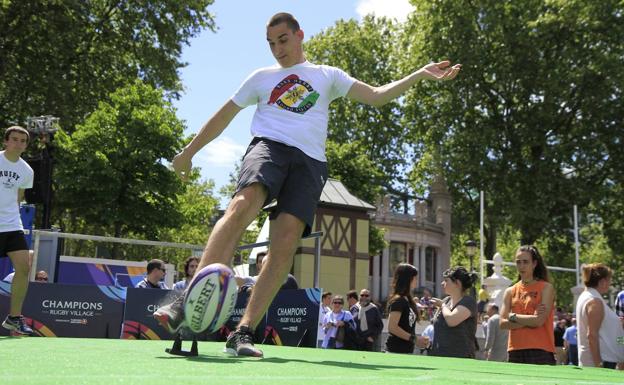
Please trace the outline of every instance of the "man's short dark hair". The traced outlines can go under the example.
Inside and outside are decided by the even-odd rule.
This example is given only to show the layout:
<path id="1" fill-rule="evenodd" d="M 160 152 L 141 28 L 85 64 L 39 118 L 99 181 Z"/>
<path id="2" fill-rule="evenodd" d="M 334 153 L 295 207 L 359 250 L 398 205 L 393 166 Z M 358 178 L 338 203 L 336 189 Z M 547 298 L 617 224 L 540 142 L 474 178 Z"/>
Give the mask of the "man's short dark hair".
<path id="1" fill-rule="evenodd" d="M 328 291 L 324 292 L 322 295 L 322 299 L 328 298 L 327 297 L 332 295 L 332 293 Z"/>
<path id="2" fill-rule="evenodd" d="M 292 14 L 284 12 L 280 12 L 272 16 L 268 22 L 266 27 L 273 27 L 277 25 L 282 23 L 286 23 L 288 27 L 291 31 L 296 32 L 300 30 L 300 26 L 298 22 Z"/>
<path id="3" fill-rule="evenodd" d="M 157 269 L 165 270 L 165 265 L 163 261 L 159 259 L 153 259 L 149 261 L 147 265 L 147 272 L 148 274 L 152 272 L 153 270 L 159 268 Z"/>
<path id="4" fill-rule="evenodd" d="M 14 132 L 15 132 L 26 135 L 28 143 L 30 140 L 30 135 L 28 131 L 24 128 L 20 126 L 11 126 L 5 130 L 4 139 L 5 141 L 9 140 L 10 134 Z"/>
<path id="5" fill-rule="evenodd" d="M 351 291 L 347 292 L 347 299 L 352 298 L 356 300 L 357 302 L 359 299 L 359 298 L 358 294 L 356 290 L 349 290 Z"/>

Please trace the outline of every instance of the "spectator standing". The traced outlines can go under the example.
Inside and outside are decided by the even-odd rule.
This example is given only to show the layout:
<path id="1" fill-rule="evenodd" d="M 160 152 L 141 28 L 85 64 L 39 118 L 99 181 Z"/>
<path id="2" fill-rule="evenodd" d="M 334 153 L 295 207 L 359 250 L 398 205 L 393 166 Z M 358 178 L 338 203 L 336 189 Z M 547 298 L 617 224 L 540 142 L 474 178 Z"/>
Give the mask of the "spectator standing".
<path id="1" fill-rule="evenodd" d="M 507 347 L 508 345 L 509 331 L 500 328 L 500 322 L 499 307 L 495 304 L 492 303 L 487 306 L 486 312 L 489 317 L 486 332 L 486 339 L 484 348 L 487 360 L 492 361 L 506 362 L 508 359 Z"/>
<path id="2" fill-rule="evenodd" d="M 331 307 L 332 293 L 328 291 L 324 292 L 323 292 L 321 300 L 321 310 L 323 317 L 327 312 L 331 311 Z"/>
<path id="3" fill-rule="evenodd" d="M 624 318 L 624 289 L 617 294 L 615 302 L 615 311 L 619 318 Z"/>
<path id="4" fill-rule="evenodd" d="M 486 289 L 487 289 L 487 285 L 482 285 L 480 289 L 479 288 L 478 297 L 477 308 L 479 315 L 479 319 L 482 320 L 486 312 L 486 307 L 489 301 L 489 294 Z"/>
<path id="5" fill-rule="evenodd" d="M 578 350 L 579 366 L 584 367 L 602 367 L 615 369 L 617 364 L 624 361 L 624 345 L 618 344 L 618 339 L 624 338 L 624 333 L 620 319 L 615 312 L 608 307 L 601 295 L 608 293 L 611 282 L 612 272 L 610 268 L 600 262 L 583 266 L 582 272 L 583 282 L 586 287 L 579 297 L 576 308 L 578 335 Z"/>
<path id="6" fill-rule="evenodd" d="M 349 310 L 354 318 L 357 313 L 359 309 L 358 310 L 357 305 L 359 300 L 357 292 L 355 290 L 351 290 L 347 293 L 346 297 Z"/>
<path id="7" fill-rule="evenodd" d="M 422 318 L 429 320 L 433 319 L 433 315 L 435 307 L 431 301 L 431 299 L 433 296 L 431 292 L 428 287 L 424 287 L 420 290 L 422 294 L 418 304 L 422 311 Z"/>
<path id="8" fill-rule="evenodd" d="M 568 365 L 578 366 L 578 336 L 576 322 L 576 318 L 571 318 L 571 325 L 568 327 L 566 329 L 563 336 L 564 344 L 564 348 L 567 354 L 567 359 Z"/>
<path id="9" fill-rule="evenodd" d="M 415 344 L 422 348 L 428 346 L 429 342 L 425 337 L 416 337 L 415 332 L 415 325 L 419 318 L 418 311 L 414 299 L 411 294 L 413 289 L 417 287 L 417 279 L 418 271 L 413 265 L 405 263 L 399 263 L 395 269 L 392 284 L 393 291 L 388 301 L 388 329 L 389 335 L 386 341 L 386 352 L 395 353 L 413 353 Z"/>
<path id="10" fill-rule="evenodd" d="M 535 246 L 523 245 L 516 251 L 515 260 L 519 276 L 516 284 L 505 290 L 500 319 L 501 328 L 510 330 L 508 347 L 509 357 L 509 362 L 520 363 L 555 365 L 554 327 L 553 323 L 554 311 L 554 288 L 549 282 L 547 269 L 542 257 Z"/>
<path id="11" fill-rule="evenodd" d="M 325 315 L 323 322 L 323 328 L 325 332 L 325 336 L 323 341 L 322 348 L 327 349 L 340 349 L 344 347 L 344 340 L 347 328 L 355 329 L 355 326 L 351 312 L 343 310 L 344 300 L 342 296 L 337 295 L 332 300 L 332 310 Z"/>
<path id="12" fill-rule="evenodd" d="M 433 299 L 434 305 L 439 308 L 434 317 L 434 330 L 435 338 L 431 350 L 431 355 L 462 358 L 475 358 L 475 351 L 477 347 L 476 335 L 478 314 L 476 301 L 468 292 L 473 286 L 477 278 L 476 273 L 470 273 L 463 267 L 453 267 L 444 272 L 442 286 L 447 297 L 442 300 Z"/>
<path id="13" fill-rule="evenodd" d="M 153 259 L 148 262 L 147 267 L 147 275 L 140 282 L 135 285 L 135 288 L 163 289 L 167 290 L 168 288 L 162 280 L 166 274 L 166 269 L 165 264 L 162 260 L 158 259 Z"/>
<path id="14" fill-rule="evenodd" d="M 565 318 L 561 318 L 555 322 L 554 331 L 554 338 L 556 358 L 557 364 L 562 365 L 567 364 L 567 355 L 564 347 L 564 343 L 563 336 L 567 327 L 567 322 Z"/>
<path id="15" fill-rule="evenodd" d="M 375 340 L 380 336 L 383 329 L 383 324 L 381 312 L 377 306 L 371 302 L 370 295 L 370 291 L 367 289 L 361 289 L 359 297 L 359 302 L 354 306 L 357 310 L 354 316 L 354 320 L 356 327 L 357 350 L 373 351 Z"/>

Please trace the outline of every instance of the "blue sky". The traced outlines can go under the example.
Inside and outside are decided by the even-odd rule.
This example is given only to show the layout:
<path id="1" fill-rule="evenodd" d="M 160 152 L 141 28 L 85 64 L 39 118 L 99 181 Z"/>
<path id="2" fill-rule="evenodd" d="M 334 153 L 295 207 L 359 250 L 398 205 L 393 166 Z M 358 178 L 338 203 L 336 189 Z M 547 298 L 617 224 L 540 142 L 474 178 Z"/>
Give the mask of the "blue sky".
<path id="1" fill-rule="evenodd" d="M 307 39 L 332 25 L 339 19 L 361 19 L 365 14 L 372 13 L 378 16 L 386 16 L 404 20 L 411 9 L 408 0 L 289 0 L 216 0 L 209 10 L 216 16 L 217 32 L 205 31 L 191 41 L 183 51 L 182 60 L 189 64 L 180 71 L 185 93 L 175 104 L 178 116 L 185 121 L 187 128 L 186 134 L 196 133 L 207 119 L 230 98 L 243 80 L 256 68 L 275 64 L 266 42 L 265 22 L 274 14 L 283 11 L 290 12 L 298 19 Z M 203 179 L 214 179 L 217 189 L 228 183 L 230 174 L 250 140 L 249 127 L 255 108 L 249 107 L 240 112 L 224 132 L 195 156 L 193 160 L 194 166 L 200 167 Z"/>

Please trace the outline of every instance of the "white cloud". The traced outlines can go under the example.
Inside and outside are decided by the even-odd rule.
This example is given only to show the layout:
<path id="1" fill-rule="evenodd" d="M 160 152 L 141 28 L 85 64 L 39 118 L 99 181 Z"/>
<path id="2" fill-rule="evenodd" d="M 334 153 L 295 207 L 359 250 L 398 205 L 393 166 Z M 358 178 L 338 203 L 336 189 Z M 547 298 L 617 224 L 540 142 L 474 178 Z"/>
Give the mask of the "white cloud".
<path id="1" fill-rule="evenodd" d="M 401 22 L 405 22 L 409 13 L 413 11 L 414 7 L 410 4 L 409 0 L 359 0 L 356 6 L 356 13 L 362 18 L 368 14 L 372 14 L 378 17 L 382 17 L 383 16 L 396 19 Z"/>
<path id="2" fill-rule="evenodd" d="M 238 143 L 228 137 L 221 137 L 211 142 L 207 145 L 197 154 L 198 156 L 197 160 L 194 162 L 194 166 L 202 167 L 204 172 L 209 171 L 205 168 L 215 167 L 233 169 L 235 164 L 240 161 L 246 149 L 246 146 Z"/>

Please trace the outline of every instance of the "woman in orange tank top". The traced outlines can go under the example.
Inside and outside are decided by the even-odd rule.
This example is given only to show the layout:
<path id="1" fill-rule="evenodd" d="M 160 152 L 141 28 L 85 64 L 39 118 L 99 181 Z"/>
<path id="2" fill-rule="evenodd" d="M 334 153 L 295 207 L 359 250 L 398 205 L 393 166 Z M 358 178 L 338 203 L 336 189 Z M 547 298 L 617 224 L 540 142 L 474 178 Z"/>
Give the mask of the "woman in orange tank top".
<path id="1" fill-rule="evenodd" d="M 535 246 L 521 246 L 516 252 L 515 259 L 519 277 L 518 282 L 510 288 L 506 289 L 500 317 L 500 328 L 510 330 L 508 346 L 509 362 L 533 364 L 542 364 L 555 365 L 554 326 L 553 322 L 554 310 L 554 288 L 548 281 L 548 273 L 542 257 Z"/>

